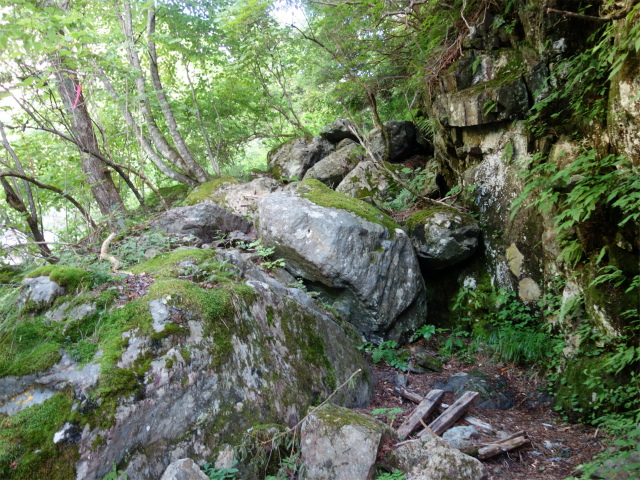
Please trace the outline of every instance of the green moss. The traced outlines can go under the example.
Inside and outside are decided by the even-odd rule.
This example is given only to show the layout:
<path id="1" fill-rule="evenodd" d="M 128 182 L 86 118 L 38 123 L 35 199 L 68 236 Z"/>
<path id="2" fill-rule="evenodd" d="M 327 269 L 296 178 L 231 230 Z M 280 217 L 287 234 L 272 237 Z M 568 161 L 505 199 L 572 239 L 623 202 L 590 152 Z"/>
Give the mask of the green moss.
<path id="1" fill-rule="evenodd" d="M 189 187 L 182 184 L 178 184 L 172 186 L 159 188 L 158 192 L 168 205 L 171 205 L 177 202 L 183 201 L 186 197 L 188 193 Z M 154 191 L 146 198 L 146 206 L 151 209 L 156 209 L 162 206 L 162 203 Z"/>
<path id="2" fill-rule="evenodd" d="M 433 205 L 410 216 L 405 222 L 405 226 L 408 232 L 412 232 L 418 225 L 424 225 L 428 219 L 437 213 L 445 213 L 455 215 L 461 219 L 460 222 L 463 226 L 474 222 L 473 217 L 462 213 L 452 207 L 444 205 Z"/>
<path id="3" fill-rule="evenodd" d="M 349 211 L 370 222 L 378 224 L 387 229 L 391 238 L 395 237 L 395 229 L 400 227 L 393 219 L 379 210 L 363 201 L 354 198 L 334 191 L 319 181 L 314 179 L 310 179 L 302 182 L 299 187 L 302 197 L 307 199 L 316 204 L 324 207 L 340 209 Z"/>
<path id="4" fill-rule="evenodd" d="M 216 258 L 217 254 L 214 250 L 200 249 L 181 249 L 158 255 L 147 261 L 139 265 L 134 266 L 131 270 L 132 273 L 137 274 L 145 273 L 168 277 L 177 276 L 181 270 L 176 266 L 185 261 L 191 260 L 197 264 Z"/>
<path id="5" fill-rule="evenodd" d="M 151 334 L 151 341 L 160 341 L 170 336 L 175 335 L 188 336 L 190 331 L 175 323 L 171 322 L 164 325 L 163 330 Z"/>
<path id="6" fill-rule="evenodd" d="M 167 369 L 171 369 L 173 366 L 175 359 L 172 357 L 168 358 L 165 358 L 165 368 Z"/>
<path id="7" fill-rule="evenodd" d="M 100 377 L 100 382 L 99 391 L 102 397 L 106 398 L 111 397 L 120 397 L 127 396 L 137 391 L 140 387 L 138 382 L 136 373 L 132 370 L 115 367 L 102 373 Z"/>
<path id="8" fill-rule="evenodd" d="M 184 205 L 193 205 L 205 201 L 218 190 L 227 186 L 239 183 L 237 179 L 229 176 L 223 176 L 200 185 L 191 192 L 184 201 Z"/>
<path id="9" fill-rule="evenodd" d="M 63 338 L 58 330 L 50 328 L 39 319 L 21 321 L 12 329 L 4 332 L 0 341 L 0 377 L 11 375 L 18 376 L 30 374 L 50 368 L 62 357 L 59 352 Z"/>
<path id="10" fill-rule="evenodd" d="M 235 311 L 233 297 L 249 302 L 255 294 L 249 286 L 243 285 L 238 285 L 228 288 L 203 289 L 196 285 L 182 280 L 172 280 L 162 282 L 157 282 L 150 288 L 149 298 L 166 298 L 170 296 L 168 301 L 173 305 L 198 314 L 204 321 L 204 334 L 213 338 L 211 368 L 217 368 L 226 361 L 232 350 L 231 340 L 234 335 L 247 335 L 250 331 L 249 325 L 244 324 L 242 319 L 234 319 Z"/>
<path id="11" fill-rule="evenodd" d="M 28 480 L 39 479 L 66 480 L 70 478 L 75 478 L 75 463 L 78 458 L 77 448 L 53 443 L 53 436 L 62 426 L 70 415 L 73 402 L 73 393 L 69 391 L 56 394 L 42 404 L 32 406 L 21 411 L 10 417 L 3 418 L 0 430 L 0 477 L 4 479 L 21 479 Z M 9 466 L 16 461 L 15 470 Z"/>
<path id="12" fill-rule="evenodd" d="M 180 353 L 181 356 L 188 366 L 191 362 L 191 352 L 189 346 L 181 348 Z"/>
<path id="13" fill-rule="evenodd" d="M 29 278 L 34 278 L 40 276 L 48 276 L 50 280 L 67 289 L 67 293 L 71 293 L 76 291 L 81 287 L 85 287 L 89 286 L 89 279 L 90 275 L 84 270 L 76 268 L 57 265 L 45 265 L 30 272 L 27 276 Z"/>

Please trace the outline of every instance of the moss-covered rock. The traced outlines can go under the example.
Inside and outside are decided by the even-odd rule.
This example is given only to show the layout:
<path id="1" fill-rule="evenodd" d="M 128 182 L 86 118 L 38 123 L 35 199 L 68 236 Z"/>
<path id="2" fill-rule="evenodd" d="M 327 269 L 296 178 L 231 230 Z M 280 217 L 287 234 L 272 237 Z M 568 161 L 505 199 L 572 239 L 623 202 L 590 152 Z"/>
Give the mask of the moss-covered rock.
<path id="1" fill-rule="evenodd" d="M 75 293 L 79 288 L 89 286 L 88 283 L 90 276 L 87 272 L 81 269 L 59 265 L 45 265 L 30 272 L 25 276 L 28 278 L 35 278 L 41 276 L 47 276 L 51 280 L 67 290 L 68 293 Z"/>
<path id="2" fill-rule="evenodd" d="M 471 257 L 475 252 L 478 246 L 478 240 L 480 229 L 475 219 L 468 214 L 459 211 L 452 207 L 438 204 L 418 212 L 409 217 L 405 224 L 413 245 L 419 257 L 426 268 L 439 270 L 459 263 Z"/>
<path id="3" fill-rule="evenodd" d="M 229 176 L 222 176 L 200 185 L 190 192 L 184 201 L 184 205 L 193 205 L 205 201 L 211 201 L 211 200 L 219 190 L 231 185 L 238 184 L 239 182 L 236 178 Z"/>
<path id="4" fill-rule="evenodd" d="M 333 191 L 317 180 L 304 180 L 294 192 L 277 192 L 262 201 L 259 208 L 259 232 L 265 245 L 275 248 L 275 255 L 283 258 L 290 272 L 307 280 L 343 318 L 354 325 L 359 332 L 370 340 L 378 343 L 386 339 L 404 341 L 426 321 L 426 306 L 423 282 L 414 252 L 408 238 L 392 219 L 369 204 Z"/>

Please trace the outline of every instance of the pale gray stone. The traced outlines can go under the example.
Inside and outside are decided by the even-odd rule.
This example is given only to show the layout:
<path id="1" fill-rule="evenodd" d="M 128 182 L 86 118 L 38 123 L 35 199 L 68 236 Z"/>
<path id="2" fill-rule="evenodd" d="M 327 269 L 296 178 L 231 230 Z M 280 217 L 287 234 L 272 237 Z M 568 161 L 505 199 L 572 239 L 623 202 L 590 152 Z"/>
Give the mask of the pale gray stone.
<path id="1" fill-rule="evenodd" d="M 338 312 L 369 340 L 378 343 L 384 339 L 405 340 L 426 321 L 427 308 L 424 283 L 417 260 L 409 239 L 401 228 L 391 232 L 380 224 L 371 222 L 349 211 L 319 206 L 293 192 L 276 192 L 259 203 L 259 233 L 265 245 L 275 247 L 275 255 L 285 259 L 289 271 L 295 276 L 306 279 L 323 292 Z"/>
<path id="2" fill-rule="evenodd" d="M 289 141 L 268 154 L 267 159 L 270 170 L 276 178 L 296 179 L 301 180 L 309 168 L 334 150 L 334 146 L 329 142 L 319 137 L 301 137 L 296 139 Z"/>
<path id="3" fill-rule="evenodd" d="M 406 480 L 448 480 L 452 479 L 481 480 L 487 479 L 487 472 L 484 466 L 479 460 L 462 453 L 458 450 L 453 448 L 445 441 L 439 438 L 421 439 L 403 445 L 388 454 L 384 461 L 391 467 L 406 473 Z"/>
<path id="4" fill-rule="evenodd" d="M 388 426 L 369 416 L 363 415 L 329 404 L 319 409 L 307 417 L 302 426 L 301 437 L 301 457 L 306 470 L 306 478 L 310 480 L 370 480 L 374 478 L 376 461 L 378 450 L 384 439 L 392 434 Z"/>
<path id="5" fill-rule="evenodd" d="M 303 179 L 303 180 L 312 179 L 318 180 L 332 188 L 338 185 L 346 176 L 350 172 L 364 159 L 358 145 L 354 144 L 332 153 L 321 160 L 308 170 Z"/>
<path id="6" fill-rule="evenodd" d="M 185 459 L 181 459 L 174 462 L 166 469 L 160 480 L 210 480 L 193 460 L 186 458 Z"/>
<path id="7" fill-rule="evenodd" d="M 28 301 L 34 302 L 37 308 L 43 308 L 51 305 L 57 298 L 67 294 L 66 289 L 53 281 L 47 276 L 40 276 L 32 278 L 25 278 L 22 282 L 23 286 L 17 301 L 18 305 L 22 306 Z"/>
<path id="8" fill-rule="evenodd" d="M 474 446 L 480 437 L 479 432 L 472 426 L 459 426 L 457 427 L 452 427 L 442 434 L 442 438 L 452 447 L 458 449 L 462 449 Z"/>

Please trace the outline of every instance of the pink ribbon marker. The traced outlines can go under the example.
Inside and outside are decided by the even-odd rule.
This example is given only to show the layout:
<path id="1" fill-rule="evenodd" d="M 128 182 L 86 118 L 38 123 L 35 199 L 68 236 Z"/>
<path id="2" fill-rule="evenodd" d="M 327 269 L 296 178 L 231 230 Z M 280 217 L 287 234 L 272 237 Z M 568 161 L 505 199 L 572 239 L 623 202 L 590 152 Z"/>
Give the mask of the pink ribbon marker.
<path id="1" fill-rule="evenodd" d="M 78 84 L 76 99 L 74 104 L 72 110 L 75 110 L 77 106 L 80 96 L 82 88 L 82 84 Z"/>

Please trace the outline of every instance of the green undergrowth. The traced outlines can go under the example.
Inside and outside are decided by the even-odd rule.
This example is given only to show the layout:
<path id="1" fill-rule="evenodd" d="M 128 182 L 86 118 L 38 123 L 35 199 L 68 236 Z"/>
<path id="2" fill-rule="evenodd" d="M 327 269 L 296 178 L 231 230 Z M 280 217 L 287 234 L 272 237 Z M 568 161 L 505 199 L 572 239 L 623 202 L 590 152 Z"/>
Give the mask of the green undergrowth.
<path id="1" fill-rule="evenodd" d="M 91 286 L 89 284 L 90 277 L 89 273 L 81 269 L 59 265 L 45 265 L 32 271 L 27 274 L 27 278 L 34 278 L 40 276 L 48 276 L 50 280 L 67 289 L 67 293 L 75 293 L 79 288 Z"/>
<path id="2" fill-rule="evenodd" d="M 169 207 L 174 206 L 178 203 L 183 202 L 188 193 L 189 187 L 181 184 L 171 186 L 158 188 L 158 192 L 165 201 Z M 148 209 L 156 210 L 164 206 L 154 191 L 147 196 L 146 205 Z"/>
<path id="3" fill-rule="evenodd" d="M 27 480 L 42 479 L 53 480 L 67 480 L 75 477 L 75 463 L 78 458 L 77 448 L 66 445 L 62 443 L 54 444 L 53 439 L 55 432 L 59 430 L 71 413 L 71 409 L 73 402 L 73 391 L 64 391 L 55 395 L 42 404 L 31 406 L 9 417 L 0 416 L 0 477 L 5 478 Z"/>
<path id="4" fill-rule="evenodd" d="M 186 198 L 183 203 L 185 205 L 193 205 L 205 201 L 219 189 L 229 185 L 233 185 L 240 182 L 235 178 L 230 176 L 223 176 L 200 185 L 193 190 Z"/>
<path id="5" fill-rule="evenodd" d="M 95 304 L 96 312 L 76 320 L 48 321 L 45 317 L 25 318 L 16 318 L 12 325 L 5 324 L 0 334 L 0 377 L 11 375 L 18 376 L 30 374 L 49 369 L 61 358 L 60 349 L 65 349 L 80 365 L 89 362 L 97 351 L 101 331 L 108 317 L 107 311 L 118 295 L 114 290 L 106 290 L 96 294 L 91 292 L 82 294 L 70 300 L 66 297 L 59 299 L 53 308 L 67 302 L 66 313 L 78 306 L 89 303 Z"/>
<path id="6" fill-rule="evenodd" d="M 298 188 L 303 197 L 318 205 L 329 208 L 334 208 L 349 211 L 368 221 L 382 226 L 387 229 L 391 238 L 395 237 L 395 230 L 401 228 L 391 217 L 365 202 L 332 190 L 321 182 L 314 179 L 309 179 L 302 182 Z"/>
<path id="7" fill-rule="evenodd" d="M 197 264 L 212 260 L 217 257 L 217 253 L 213 250 L 201 249 L 181 249 L 158 255 L 138 265 L 132 267 L 131 272 L 135 274 L 140 274 L 145 273 L 168 278 L 177 276 L 182 271 L 182 267 L 178 267 L 179 263 L 190 261 Z"/>

